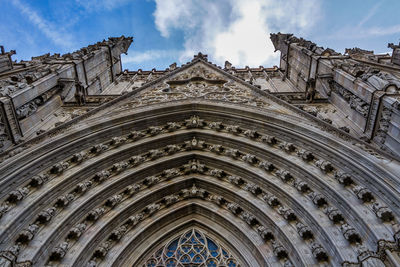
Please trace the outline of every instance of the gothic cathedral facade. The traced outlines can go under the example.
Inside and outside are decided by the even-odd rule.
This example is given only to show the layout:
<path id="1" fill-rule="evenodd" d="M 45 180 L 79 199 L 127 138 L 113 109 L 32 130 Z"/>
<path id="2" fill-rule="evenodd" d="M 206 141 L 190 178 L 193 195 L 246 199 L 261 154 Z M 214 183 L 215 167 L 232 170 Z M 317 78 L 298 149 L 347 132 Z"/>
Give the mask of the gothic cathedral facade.
<path id="1" fill-rule="evenodd" d="M 13 51 L 7 52 L 1 46 L 0 63 L 0 266 L 177 266 L 394 266 L 400 266 L 400 45 L 389 44 L 393 54 L 380 55 L 358 48 L 347 49 L 343 54 L 289 34 L 276 33 L 270 36 L 275 48 L 280 51 L 280 66 L 236 68 L 226 60 L 224 67 L 213 64 L 206 55 L 199 53 L 189 62 L 180 66 L 174 63 L 164 70 L 122 70 L 121 54 L 126 53 L 132 42 L 132 37 L 110 38 L 72 53 L 37 56 L 28 61 L 12 62 Z"/>

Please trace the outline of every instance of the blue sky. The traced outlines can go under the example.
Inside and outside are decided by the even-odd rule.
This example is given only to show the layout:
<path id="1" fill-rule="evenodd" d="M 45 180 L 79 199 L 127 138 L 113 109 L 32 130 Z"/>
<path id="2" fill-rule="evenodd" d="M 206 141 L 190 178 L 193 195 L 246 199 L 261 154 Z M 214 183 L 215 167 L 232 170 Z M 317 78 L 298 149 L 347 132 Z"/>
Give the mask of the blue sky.
<path id="1" fill-rule="evenodd" d="M 141 69 L 164 69 L 174 62 L 181 64 L 190 60 L 194 54 L 200 51 L 208 54 L 211 61 L 222 66 L 226 59 L 238 66 L 269 66 L 278 65 L 278 53 L 274 53 L 273 47 L 269 39 L 269 32 L 290 32 L 315 42 L 319 45 L 332 48 L 343 53 L 345 48 L 355 46 L 381 53 L 391 52 L 387 47 L 388 42 L 398 43 L 400 39 L 400 0 L 394 0 L 250 0 L 98 0 L 38 0 L 34 1 L 22 0 L 0 0 L 2 15 L 0 19 L 0 44 L 5 46 L 6 50 L 14 49 L 18 52 L 13 58 L 19 60 L 47 53 L 67 53 L 112 36 L 134 36 L 134 41 L 129 50 L 127 56 L 123 56 L 123 67 L 132 70 Z"/>

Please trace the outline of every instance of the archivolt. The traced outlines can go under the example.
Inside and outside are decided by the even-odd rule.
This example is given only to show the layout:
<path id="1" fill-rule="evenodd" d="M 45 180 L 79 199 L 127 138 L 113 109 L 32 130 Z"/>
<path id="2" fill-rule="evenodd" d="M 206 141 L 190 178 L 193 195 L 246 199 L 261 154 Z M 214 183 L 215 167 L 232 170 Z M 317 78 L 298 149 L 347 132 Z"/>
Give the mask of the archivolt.
<path id="1" fill-rule="evenodd" d="M 399 215 L 398 179 L 369 160 L 368 156 L 348 145 L 341 145 L 335 137 L 322 136 L 317 130 L 303 128 L 302 122 L 295 126 L 289 122 L 243 110 L 226 109 L 218 111 L 217 105 L 197 109 L 192 106 L 191 115 L 185 111 L 185 106 L 176 105 L 174 111 L 167 113 L 155 109 L 151 118 L 145 113 L 114 118 L 96 123 L 76 132 L 72 131 L 53 141 L 31 149 L 5 162 L 2 168 L 5 174 L 0 182 L 3 203 L 0 212 L 2 216 L 1 248 L 9 261 L 39 264 L 63 262 L 68 265 L 89 262 L 94 265 L 104 261 L 110 264 L 118 258 L 107 256 L 107 251 L 112 250 L 128 263 L 138 262 L 132 256 L 138 239 L 133 238 L 121 252 L 117 252 L 118 242 L 122 236 L 128 241 L 131 232 L 146 239 L 162 229 L 174 229 L 172 217 L 179 212 L 180 199 L 187 207 L 196 206 L 196 212 L 211 217 L 216 225 L 212 232 L 220 232 L 221 227 L 231 225 L 226 231 L 236 234 L 236 240 L 246 240 L 236 252 L 245 264 L 263 265 L 263 261 L 272 264 L 280 259 L 283 264 L 310 265 L 320 261 L 328 261 L 334 265 L 347 261 L 358 262 L 358 256 L 366 253 L 385 258 L 379 250 L 374 253 L 377 243 L 381 248 L 398 249 L 394 244 L 392 226 Z M 145 229 L 141 227 L 123 227 L 136 211 L 144 214 L 137 223 L 144 224 L 143 218 L 151 224 Z M 202 197 L 185 197 L 183 192 L 194 184 L 206 192 Z M 149 205 L 155 205 L 160 212 L 149 212 Z M 190 221 L 190 213 L 185 212 L 184 226 Z M 146 251 L 159 241 L 155 240 L 146 247 Z M 153 220 L 163 225 L 157 230 Z M 248 227 L 252 228 L 257 237 L 248 232 Z M 262 239 L 270 246 L 259 245 Z M 253 256 L 249 251 L 258 251 Z M 87 129 L 96 129 L 92 133 Z M 354 154 L 360 158 L 351 158 Z"/>

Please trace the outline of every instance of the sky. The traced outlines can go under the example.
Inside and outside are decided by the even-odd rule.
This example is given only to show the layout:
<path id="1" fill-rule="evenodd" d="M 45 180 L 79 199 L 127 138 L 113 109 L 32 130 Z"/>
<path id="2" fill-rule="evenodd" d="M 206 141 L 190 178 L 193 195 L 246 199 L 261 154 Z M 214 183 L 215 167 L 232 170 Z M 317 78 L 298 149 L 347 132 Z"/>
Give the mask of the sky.
<path id="1" fill-rule="evenodd" d="M 127 54 L 122 56 L 123 69 L 135 70 L 165 69 L 175 61 L 179 65 L 190 61 L 199 51 L 208 55 L 209 60 L 221 66 L 227 60 L 237 67 L 279 66 L 279 52 L 275 52 L 268 34 L 278 32 L 291 33 L 312 41 L 323 47 L 329 47 L 343 54 L 345 48 L 358 47 L 380 53 L 391 52 L 386 43 L 400 43 L 400 0 L 46 0 L 0 0 L 1 15 L 0 20 L 0 45 L 5 46 L 6 51 L 13 49 L 18 53 L 12 57 L 17 60 L 28 60 L 32 57 L 48 53 L 68 53 L 110 37 L 125 35 L 134 37 L 134 41 Z"/>

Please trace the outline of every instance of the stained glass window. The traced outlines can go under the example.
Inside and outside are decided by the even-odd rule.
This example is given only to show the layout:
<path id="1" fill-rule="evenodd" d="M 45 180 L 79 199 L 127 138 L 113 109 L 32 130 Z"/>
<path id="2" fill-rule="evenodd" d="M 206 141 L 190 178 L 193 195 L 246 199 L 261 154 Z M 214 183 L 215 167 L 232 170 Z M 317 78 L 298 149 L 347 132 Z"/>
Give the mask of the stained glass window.
<path id="1" fill-rule="evenodd" d="M 222 266 L 227 267 L 239 267 L 240 265 L 238 261 L 224 248 L 220 244 L 197 229 L 192 229 L 179 236 L 172 239 L 165 245 L 160 248 L 145 261 L 144 267 L 159 267 L 163 266 L 172 267 L 218 267 Z"/>

